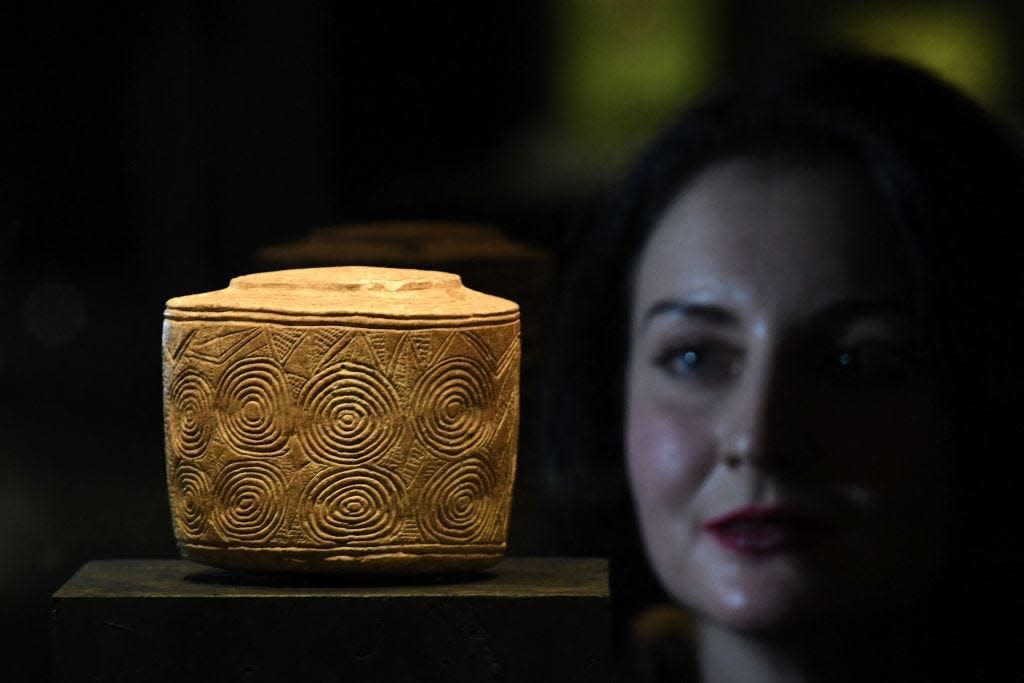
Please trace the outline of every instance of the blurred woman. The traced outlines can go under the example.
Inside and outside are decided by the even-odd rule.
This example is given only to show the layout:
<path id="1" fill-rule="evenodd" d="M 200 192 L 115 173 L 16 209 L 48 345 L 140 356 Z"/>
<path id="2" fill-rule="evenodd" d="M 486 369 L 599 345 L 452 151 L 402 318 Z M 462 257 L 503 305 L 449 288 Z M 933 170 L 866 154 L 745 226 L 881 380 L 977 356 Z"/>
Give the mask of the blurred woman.
<path id="1" fill-rule="evenodd" d="M 609 220 L 587 237 L 567 278 L 555 370 L 559 389 L 550 408 L 552 453 L 563 458 L 570 525 L 587 539 L 609 530 L 611 556 L 615 595 L 629 604 L 635 550 L 617 539 L 636 536 L 664 594 L 691 614 L 694 638 L 676 645 L 688 651 L 689 674 L 700 680 L 936 680 L 960 664 L 974 673 L 999 666 L 991 648 L 960 655 L 967 634 L 1000 608 L 1020 608 L 1007 533 L 1017 472 L 1017 429 L 1010 399 L 1017 386 L 1015 322 L 1021 312 L 1019 250 L 1014 247 L 1024 181 L 1024 157 L 1012 132 L 973 102 L 923 70 L 888 59 L 845 55 L 822 58 L 728 83 L 688 111 L 650 148 L 627 179 Z M 631 518 L 609 506 L 581 506 L 579 493 L 591 472 L 622 459 L 638 530 L 606 522 Z"/>

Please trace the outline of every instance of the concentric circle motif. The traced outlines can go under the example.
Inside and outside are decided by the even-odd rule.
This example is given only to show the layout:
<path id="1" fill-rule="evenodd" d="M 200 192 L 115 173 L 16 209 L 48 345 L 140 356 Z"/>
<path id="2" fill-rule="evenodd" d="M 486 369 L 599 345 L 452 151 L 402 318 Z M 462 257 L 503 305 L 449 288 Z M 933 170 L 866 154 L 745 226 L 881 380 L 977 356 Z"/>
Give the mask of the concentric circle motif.
<path id="1" fill-rule="evenodd" d="M 206 529 L 209 521 L 210 499 L 211 486 L 207 474 L 200 469 L 188 464 L 181 464 L 174 473 L 174 484 L 177 494 L 175 498 L 175 517 L 179 531 L 186 539 L 195 540 L 202 536 Z"/>
<path id="2" fill-rule="evenodd" d="M 229 462 L 217 475 L 213 487 L 215 504 L 213 521 L 218 531 L 227 540 L 244 544 L 257 544 L 267 541 L 276 533 L 284 518 L 283 508 L 286 485 L 285 477 L 279 468 L 271 462 L 259 460 L 244 460 Z"/>
<path id="3" fill-rule="evenodd" d="M 404 484 L 396 475 L 386 469 L 370 465 L 356 468 L 331 468 L 318 473 L 307 485 L 302 495 L 302 514 L 304 526 L 311 539 L 322 545 L 354 544 L 377 544 L 394 535 L 401 517 Z"/>
<path id="4" fill-rule="evenodd" d="M 425 537 L 441 543 L 468 543 L 486 540 L 495 533 L 494 525 L 499 506 L 495 489 L 495 475 L 489 462 L 477 457 L 468 457 L 462 461 L 450 463 L 433 475 L 423 489 L 419 525 Z"/>
<path id="5" fill-rule="evenodd" d="M 215 426 L 212 407 L 213 392 L 211 386 L 203 376 L 193 370 L 186 370 L 175 378 L 168 389 L 166 399 L 168 423 L 168 438 L 173 452 L 181 457 L 192 459 L 201 457 L 205 452 Z"/>
<path id="6" fill-rule="evenodd" d="M 398 393 L 389 380 L 375 368 L 358 363 L 346 361 L 325 368 L 312 377 L 302 391 L 299 400 L 306 420 L 299 434 L 300 440 L 310 458 L 322 464 L 360 464 L 380 459 L 400 440 L 404 423 Z"/>
<path id="7" fill-rule="evenodd" d="M 289 435 L 287 421 L 290 410 L 290 392 L 284 374 L 270 358 L 245 358 L 233 364 L 222 376 L 217 388 L 216 402 L 218 419 L 223 436 L 230 445 L 240 453 L 254 455 L 278 455 L 286 449 Z"/>
<path id="8" fill-rule="evenodd" d="M 491 375 L 481 362 L 467 357 L 451 357 L 428 369 L 414 387 L 412 403 L 418 440 L 428 449 L 443 456 L 460 455 L 485 443 L 492 427 L 489 413 L 493 410 L 494 392 Z"/>

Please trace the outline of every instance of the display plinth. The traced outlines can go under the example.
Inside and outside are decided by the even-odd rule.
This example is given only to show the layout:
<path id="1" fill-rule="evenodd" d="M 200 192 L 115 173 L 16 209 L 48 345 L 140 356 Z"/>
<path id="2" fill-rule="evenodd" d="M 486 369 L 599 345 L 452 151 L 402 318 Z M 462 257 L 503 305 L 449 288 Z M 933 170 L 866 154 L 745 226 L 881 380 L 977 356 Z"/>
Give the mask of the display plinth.
<path id="1" fill-rule="evenodd" d="M 531 681 L 601 681 L 610 678 L 610 602 L 607 561 L 587 558 L 507 558 L 491 570 L 459 577 L 383 582 L 312 576 L 290 577 L 258 576 L 218 570 L 183 560 L 107 560 L 88 563 L 52 596 L 54 680 L 59 681 L 275 681 L 292 680 L 341 681 Z"/>

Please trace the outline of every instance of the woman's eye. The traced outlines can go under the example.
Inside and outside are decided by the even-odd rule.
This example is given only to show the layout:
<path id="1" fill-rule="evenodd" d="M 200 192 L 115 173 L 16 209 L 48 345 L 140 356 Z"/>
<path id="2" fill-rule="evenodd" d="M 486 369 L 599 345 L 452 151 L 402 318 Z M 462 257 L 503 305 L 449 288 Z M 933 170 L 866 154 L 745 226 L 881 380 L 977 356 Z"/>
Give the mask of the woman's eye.
<path id="1" fill-rule="evenodd" d="M 883 343 L 870 343 L 840 349 L 835 352 L 828 364 L 830 369 L 839 379 L 855 381 L 875 381 L 882 382 L 893 381 L 903 378 L 909 370 L 911 365 L 907 351 L 897 346 Z"/>
<path id="2" fill-rule="evenodd" d="M 708 383 L 721 382 L 734 376 L 738 370 L 737 354 L 731 349 L 708 345 L 684 345 L 676 347 L 671 347 L 656 357 L 655 364 L 665 372 L 674 378 L 696 379 Z"/>

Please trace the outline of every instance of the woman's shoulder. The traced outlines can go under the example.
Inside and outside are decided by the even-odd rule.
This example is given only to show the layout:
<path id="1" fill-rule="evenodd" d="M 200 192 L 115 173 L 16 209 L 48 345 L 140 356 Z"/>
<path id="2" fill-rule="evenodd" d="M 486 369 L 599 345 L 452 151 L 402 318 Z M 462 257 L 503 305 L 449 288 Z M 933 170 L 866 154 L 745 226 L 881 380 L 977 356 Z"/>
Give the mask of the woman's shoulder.
<path id="1" fill-rule="evenodd" d="M 670 603 L 659 603 L 647 607 L 631 618 L 617 680 L 644 683 L 662 681 L 697 681 L 696 644 L 695 623 L 691 615 L 677 605 Z"/>

